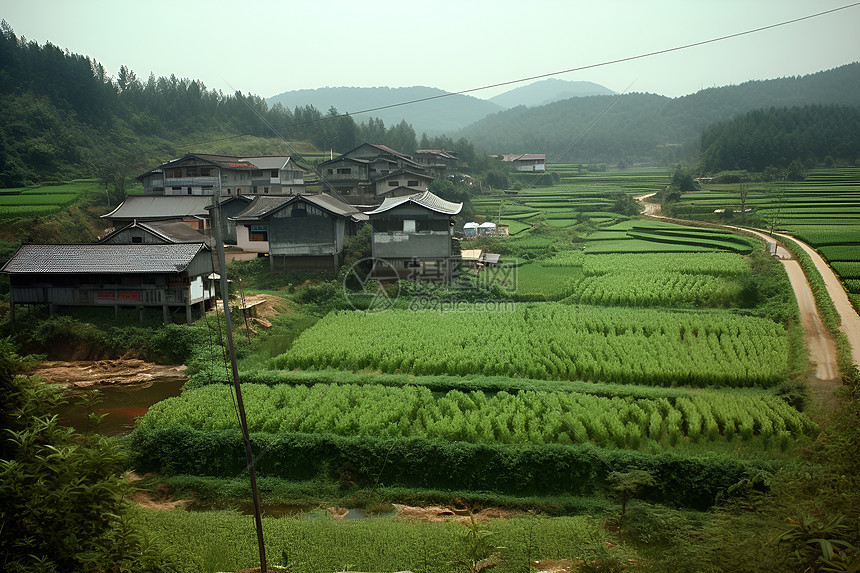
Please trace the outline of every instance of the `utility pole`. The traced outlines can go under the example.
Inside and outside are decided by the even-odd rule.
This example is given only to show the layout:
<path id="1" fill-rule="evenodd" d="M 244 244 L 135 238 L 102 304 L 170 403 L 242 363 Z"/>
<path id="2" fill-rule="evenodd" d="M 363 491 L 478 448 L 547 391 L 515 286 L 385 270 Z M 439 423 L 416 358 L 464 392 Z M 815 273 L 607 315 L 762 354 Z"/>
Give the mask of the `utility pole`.
<path id="1" fill-rule="evenodd" d="M 225 327 L 232 370 L 233 381 L 240 418 L 241 430 L 245 448 L 251 487 L 258 544 L 261 573 L 267 573 L 265 546 L 262 527 L 261 511 L 256 476 L 255 466 L 239 379 L 235 348 L 232 333 L 232 326 L 226 269 L 224 246 L 222 234 L 221 189 L 221 171 L 219 167 L 218 172 L 218 183 L 214 199 L 215 231 L 215 238 L 217 246 L 221 295 L 225 320 Z"/>

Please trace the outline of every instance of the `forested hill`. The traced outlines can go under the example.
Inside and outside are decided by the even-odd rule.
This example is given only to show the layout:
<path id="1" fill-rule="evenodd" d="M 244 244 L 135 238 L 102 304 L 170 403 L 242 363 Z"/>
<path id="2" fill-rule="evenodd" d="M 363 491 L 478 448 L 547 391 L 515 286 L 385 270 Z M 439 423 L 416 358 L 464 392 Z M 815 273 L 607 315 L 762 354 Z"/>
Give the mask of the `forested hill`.
<path id="1" fill-rule="evenodd" d="M 740 85 L 706 89 L 691 95 L 675 99 L 649 94 L 626 94 L 622 96 L 599 96 L 570 99 L 535 108 L 519 107 L 492 115 L 452 135 L 469 139 L 477 150 L 492 153 L 544 152 L 548 159 L 564 162 L 675 161 L 695 156 L 699 151 L 701 134 L 707 126 L 755 109 L 823 104 L 850 106 L 860 106 L 860 62 L 838 68 L 806 76 L 749 82 Z"/>
<path id="2" fill-rule="evenodd" d="M 70 53 L 50 43 L 43 45 L 17 37 L 5 21 L 0 24 L 0 188 L 21 186 L 29 183 L 93 176 L 109 180 L 132 177 L 161 162 L 189 152 L 221 153 L 242 155 L 273 154 L 293 154 L 294 147 L 285 145 L 266 125 L 273 125 L 289 141 L 305 142 L 303 151 L 315 147 L 345 152 L 364 139 L 363 130 L 369 130 L 374 142 L 399 148 L 415 146 L 415 134 L 408 125 L 385 127 L 380 121 L 364 127 L 349 117 L 328 117 L 310 105 L 291 110 L 279 105 L 269 109 L 262 97 L 237 93 L 228 95 L 205 87 L 200 81 L 172 76 L 141 78 L 124 66 L 115 79 L 109 76 L 102 65 L 90 57 Z"/>
<path id="3" fill-rule="evenodd" d="M 831 164 L 838 162 L 853 164 L 860 158 L 860 107 L 832 106 L 821 105 L 789 108 L 772 108 L 765 110 L 754 110 L 724 122 L 719 122 L 708 127 L 702 137 L 702 152 L 700 164 L 703 171 L 712 173 L 728 170 L 764 171 L 768 166 L 785 167 L 796 158 L 806 165 L 822 163 Z"/>

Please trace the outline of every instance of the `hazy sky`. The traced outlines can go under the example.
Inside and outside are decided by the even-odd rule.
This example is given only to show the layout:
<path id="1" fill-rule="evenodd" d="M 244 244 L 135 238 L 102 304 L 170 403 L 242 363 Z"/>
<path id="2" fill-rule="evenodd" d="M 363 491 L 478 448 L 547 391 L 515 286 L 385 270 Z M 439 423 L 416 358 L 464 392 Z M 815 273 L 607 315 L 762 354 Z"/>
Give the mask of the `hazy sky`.
<path id="1" fill-rule="evenodd" d="M 852 0 L 456 0 L 377 2 L 350 1 L 223 0 L 3 0 L 0 13 L 18 36 L 95 58 L 113 75 L 125 64 L 144 81 L 151 74 L 201 80 L 209 88 L 231 93 L 236 90 L 268 97 L 290 90 L 335 86 L 432 86 L 451 93 L 663 50 L 754 29 L 852 4 Z M 596 82 L 617 91 L 649 92 L 675 97 L 709 87 L 735 84 L 750 80 L 809 74 L 860 60 L 860 3 L 838 12 L 741 37 L 649 58 L 558 75 L 560 79 Z M 470 93 L 485 99 L 527 82 Z"/>

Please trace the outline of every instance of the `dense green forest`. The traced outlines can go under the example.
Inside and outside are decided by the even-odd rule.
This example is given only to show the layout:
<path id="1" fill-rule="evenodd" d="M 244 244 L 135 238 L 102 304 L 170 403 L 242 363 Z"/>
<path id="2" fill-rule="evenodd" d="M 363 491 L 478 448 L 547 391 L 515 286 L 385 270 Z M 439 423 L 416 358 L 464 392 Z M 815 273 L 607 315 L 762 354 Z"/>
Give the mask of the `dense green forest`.
<path id="1" fill-rule="evenodd" d="M 759 108 L 777 108 L 812 105 L 858 106 L 857 94 L 860 90 L 860 62 L 807 76 L 748 82 L 740 85 L 706 89 L 684 97 L 674 99 L 654 94 L 633 93 L 616 96 L 599 96 L 574 98 L 535 108 L 518 107 L 488 117 L 456 133 L 466 138 L 480 151 L 513 153 L 518 152 L 546 152 L 547 158 L 563 163 L 637 162 L 650 161 L 664 164 L 695 159 L 700 149 L 700 136 L 707 126 Z"/>
<path id="2" fill-rule="evenodd" d="M 706 172 L 737 170 L 761 171 L 770 166 L 783 168 L 796 159 L 806 164 L 842 162 L 853 165 L 860 156 L 860 108 L 839 106 L 806 106 L 800 108 L 762 109 L 752 111 L 727 121 L 717 123 L 706 128 L 702 136 L 702 153 L 699 166 Z"/>
<path id="3" fill-rule="evenodd" d="M 414 129 L 404 121 L 386 128 L 382 120 L 371 118 L 362 124 L 332 108 L 324 113 L 311 106 L 297 106 L 292 110 L 276 104 L 270 108 L 260 96 L 238 92 L 228 94 L 206 88 L 200 81 L 174 76 L 142 79 L 124 65 L 114 79 L 99 62 L 48 43 L 42 45 L 17 36 L 5 20 L 0 27 L 0 134 L 0 187 L 13 187 L 45 181 L 97 176 L 103 179 L 134 176 L 159 163 L 187 152 L 239 154 L 295 154 L 295 146 L 287 146 L 281 139 L 308 144 L 322 150 L 346 151 L 363 141 L 382 143 L 409 153 L 419 145 Z M 465 140 L 456 142 L 446 138 L 425 138 L 421 143 L 459 151 L 467 161 L 473 153 Z"/>

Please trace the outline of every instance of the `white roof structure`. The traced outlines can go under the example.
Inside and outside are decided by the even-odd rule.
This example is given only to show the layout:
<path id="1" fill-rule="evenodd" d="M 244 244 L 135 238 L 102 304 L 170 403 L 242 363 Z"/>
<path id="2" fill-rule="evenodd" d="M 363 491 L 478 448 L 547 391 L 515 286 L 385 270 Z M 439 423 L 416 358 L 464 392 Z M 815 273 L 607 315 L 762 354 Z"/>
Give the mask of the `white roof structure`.
<path id="1" fill-rule="evenodd" d="M 441 214 L 456 215 L 461 211 L 463 204 L 450 202 L 442 199 L 429 191 L 426 191 L 415 194 L 401 197 L 389 197 L 384 199 L 382 204 L 377 209 L 367 212 L 367 215 L 373 215 L 383 213 L 404 204 L 411 203 L 418 205 Z"/>

